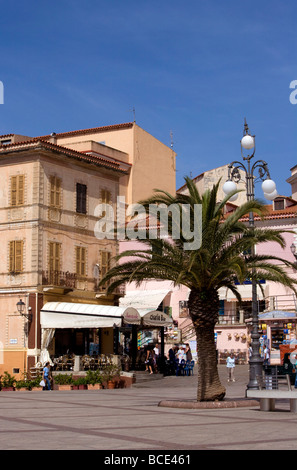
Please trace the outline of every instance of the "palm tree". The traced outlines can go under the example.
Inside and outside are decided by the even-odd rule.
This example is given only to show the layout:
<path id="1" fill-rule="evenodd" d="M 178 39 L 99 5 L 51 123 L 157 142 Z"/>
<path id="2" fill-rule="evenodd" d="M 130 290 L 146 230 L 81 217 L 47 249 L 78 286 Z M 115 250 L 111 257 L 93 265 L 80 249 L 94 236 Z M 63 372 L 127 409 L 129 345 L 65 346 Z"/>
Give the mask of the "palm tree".
<path id="1" fill-rule="evenodd" d="M 219 314 L 219 289 L 225 287 L 229 289 L 241 300 L 235 281 L 242 283 L 253 275 L 256 281 L 264 279 L 281 283 L 295 290 L 294 285 L 296 281 L 287 274 L 284 266 L 293 266 L 288 261 L 272 256 L 261 256 L 254 254 L 252 249 L 255 245 L 269 241 L 275 241 L 284 248 L 285 244 L 282 232 L 277 230 L 249 228 L 240 219 L 250 211 L 263 216 L 264 206 L 258 201 L 248 201 L 226 217 L 224 209 L 229 199 L 234 193 L 228 194 L 221 203 L 217 201 L 219 183 L 201 196 L 191 178 L 185 178 L 188 194 L 178 194 L 174 196 L 156 189 L 154 196 L 140 203 L 147 208 L 152 204 L 169 206 L 176 205 L 182 213 L 188 207 L 191 218 L 191 227 L 194 227 L 194 208 L 200 205 L 202 212 L 202 235 L 201 246 L 194 250 L 185 250 L 185 238 L 182 231 L 179 217 L 169 216 L 169 231 L 171 235 L 178 224 L 180 237 L 169 240 L 160 238 L 151 240 L 148 236 L 142 242 L 146 245 L 144 249 L 126 251 L 116 258 L 122 263 L 114 266 L 100 283 L 110 282 L 107 292 L 111 292 L 120 285 L 134 281 L 139 285 L 142 281 L 151 279 L 170 280 L 176 285 L 185 285 L 189 290 L 188 308 L 196 335 L 198 359 L 198 378 L 197 401 L 223 400 L 226 390 L 220 381 L 217 366 L 214 330 Z"/>

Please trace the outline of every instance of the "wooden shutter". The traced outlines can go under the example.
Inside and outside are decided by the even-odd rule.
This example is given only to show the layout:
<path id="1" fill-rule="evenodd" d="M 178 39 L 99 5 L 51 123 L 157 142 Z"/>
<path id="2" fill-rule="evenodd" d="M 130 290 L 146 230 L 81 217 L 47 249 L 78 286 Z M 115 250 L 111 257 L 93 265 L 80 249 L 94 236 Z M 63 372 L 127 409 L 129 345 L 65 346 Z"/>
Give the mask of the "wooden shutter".
<path id="1" fill-rule="evenodd" d="M 104 204 L 108 205 L 112 205 L 111 192 L 105 189 L 102 189 L 101 192 L 101 203 Z M 112 212 L 108 209 L 110 208 L 108 206 L 107 208 L 105 216 L 106 218 L 110 218 L 112 216 Z"/>
<path id="2" fill-rule="evenodd" d="M 86 248 L 82 247 L 76 247 L 76 274 L 79 276 L 85 276 L 86 274 Z"/>
<path id="3" fill-rule="evenodd" d="M 15 176 L 11 176 L 11 205 L 14 206 L 20 205 L 24 204 L 24 175 L 19 175 Z"/>
<path id="4" fill-rule="evenodd" d="M 52 272 L 56 271 L 60 271 L 60 255 L 61 247 L 60 243 L 53 242 L 49 242 L 49 270 Z"/>
<path id="5" fill-rule="evenodd" d="M 111 253 L 106 251 L 100 251 L 99 255 L 100 257 L 100 266 L 101 278 L 103 278 L 110 268 L 110 265 Z"/>
<path id="6" fill-rule="evenodd" d="M 9 247 L 9 271 L 15 273 L 19 273 L 23 271 L 23 241 L 11 241 Z"/>
<path id="7" fill-rule="evenodd" d="M 19 206 L 20 205 L 24 204 L 24 175 L 19 175 L 18 178 L 18 198 L 17 202 Z"/>
<path id="8" fill-rule="evenodd" d="M 61 204 L 61 179 L 55 176 L 51 176 L 50 179 L 50 206 L 58 208 Z"/>

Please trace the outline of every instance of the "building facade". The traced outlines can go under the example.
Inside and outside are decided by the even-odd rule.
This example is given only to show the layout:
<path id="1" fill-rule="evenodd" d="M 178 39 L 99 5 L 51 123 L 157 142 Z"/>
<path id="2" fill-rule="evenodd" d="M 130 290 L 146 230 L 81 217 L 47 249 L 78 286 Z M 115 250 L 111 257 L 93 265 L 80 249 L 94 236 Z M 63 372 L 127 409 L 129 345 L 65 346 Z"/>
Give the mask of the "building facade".
<path id="1" fill-rule="evenodd" d="M 117 305 L 120 292 L 108 297 L 98 285 L 101 278 L 111 266 L 112 258 L 118 253 L 118 240 L 114 239 L 98 238 L 96 234 L 97 215 L 96 209 L 100 203 L 114 207 L 114 215 L 117 216 L 116 204 L 119 196 L 125 197 L 126 205 L 148 196 L 159 183 L 164 190 L 175 188 L 174 152 L 134 123 L 123 124 L 38 137 L 21 136 L 13 134 L 0 136 L 0 172 L 1 176 L 0 201 L 1 256 L 2 264 L 0 271 L 0 376 L 5 370 L 19 377 L 39 360 L 43 342 L 40 315 L 43 306 L 52 302 L 62 302 L 72 304 Z M 85 354 L 91 344 L 98 344 L 98 329 L 80 329 L 76 327 L 55 331 L 50 347 L 53 355 L 62 354 L 71 349 L 75 354 Z M 113 337 L 112 326 L 100 331 L 100 346 L 107 354 L 113 351 Z M 157 160 L 164 169 L 165 179 L 161 180 Z M 24 306 L 22 316 L 16 305 L 21 302 Z"/>

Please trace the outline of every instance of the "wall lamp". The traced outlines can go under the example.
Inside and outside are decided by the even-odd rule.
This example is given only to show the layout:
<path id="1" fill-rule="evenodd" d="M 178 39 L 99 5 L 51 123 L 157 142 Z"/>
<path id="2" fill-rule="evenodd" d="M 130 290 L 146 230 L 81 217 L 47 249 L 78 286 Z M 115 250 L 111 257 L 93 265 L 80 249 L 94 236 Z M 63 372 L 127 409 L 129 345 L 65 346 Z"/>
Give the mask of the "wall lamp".
<path id="1" fill-rule="evenodd" d="M 33 316 L 31 311 L 31 307 L 28 307 L 28 312 L 26 312 L 26 306 L 24 302 L 23 302 L 21 298 L 17 303 L 17 309 L 20 315 L 26 317 L 29 322 L 31 322 Z"/>

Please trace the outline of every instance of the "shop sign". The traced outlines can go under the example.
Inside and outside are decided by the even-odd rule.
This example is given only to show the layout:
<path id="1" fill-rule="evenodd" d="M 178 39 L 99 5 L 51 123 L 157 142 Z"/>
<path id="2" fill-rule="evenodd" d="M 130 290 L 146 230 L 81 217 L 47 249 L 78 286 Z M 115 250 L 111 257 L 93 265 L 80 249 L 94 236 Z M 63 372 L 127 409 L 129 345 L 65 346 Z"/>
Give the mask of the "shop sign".
<path id="1" fill-rule="evenodd" d="M 143 316 L 143 322 L 145 325 L 158 326 L 167 326 L 171 324 L 172 324 L 172 320 L 168 315 L 163 313 L 164 312 L 153 311 L 155 312 L 150 312 Z"/>
<path id="2" fill-rule="evenodd" d="M 132 308 L 128 308 L 124 313 L 123 315 L 123 319 L 126 324 L 140 324 L 141 320 L 140 314 L 139 313 L 136 309 Z"/>

